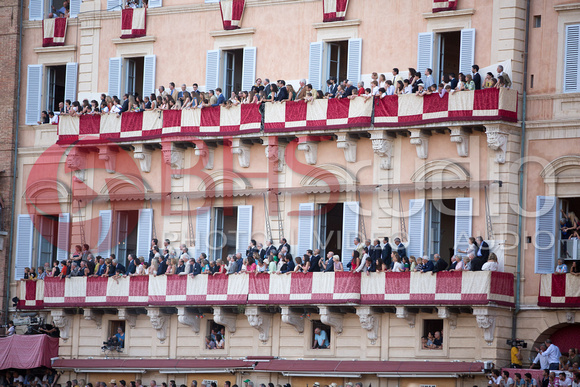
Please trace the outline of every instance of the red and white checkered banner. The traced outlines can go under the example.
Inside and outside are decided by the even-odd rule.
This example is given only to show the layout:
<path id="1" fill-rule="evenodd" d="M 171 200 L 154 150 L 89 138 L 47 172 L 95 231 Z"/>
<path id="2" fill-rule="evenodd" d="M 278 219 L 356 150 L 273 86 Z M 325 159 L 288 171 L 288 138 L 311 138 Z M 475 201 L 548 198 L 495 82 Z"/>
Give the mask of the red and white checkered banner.
<path id="1" fill-rule="evenodd" d="M 432 12 L 434 13 L 442 11 L 447 11 L 454 10 L 457 8 L 457 4 L 458 0 L 433 0 L 433 5 Z"/>
<path id="2" fill-rule="evenodd" d="M 517 122 L 517 91 L 505 88 L 499 89 L 494 88 L 474 91 L 459 91 L 452 94 L 446 93 L 442 98 L 437 94 L 422 96 L 412 94 L 388 96 L 375 102 L 375 110 L 374 123 L 375 127 L 406 126 L 448 121 L 473 121 L 501 120 L 513 122 Z"/>
<path id="3" fill-rule="evenodd" d="M 545 274 L 541 276 L 540 289 L 540 293 L 538 299 L 538 306 L 555 307 L 580 307 L 580 276 L 576 276 L 571 274 Z"/>
<path id="4" fill-rule="evenodd" d="M 327 22 L 340 21 L 344 20 L 348 6 L 348 0 L 323 0 L 323 22 Z"/>
<path id="5" fill-rule="evenodd" d="M 67 18 L 63 17 L 58 18 L 51 18 L 43 20 L 43 47 L 58 46 L 64 46 L 65 42 L 66 33 L 67 25 Z"/>
<path id="6" fill-rule="evenodd" d="M 122 17 L 121 30 L 121 37 L 122 39 L 139 37 L 146 36 L 146 8 L 128 8 L 122 10 L 121 19 Z"/>
<path id="7" fill-rule="evenodd" d="M 244 10 L 245 4 L 245 0 L 220 0 L 220 8 L 224 30 L 231 30 L 240 28 L 240 25 Z"/>
<path id="8" fill-rule="evenodd" d="M 357 127 L 366 127 L 370 126 L 372 113 L 373 103 L 372 99 L 366 100 L 360 96 L 352 100 L 347 98 L 337 99 L 318 99 L 311 102 L 302 101 L 279 103 L 266 103 L 264 115 L 264 128 L 265 132 L 283 132 L 301 130 L 327 130 L 332 131 L 338 129 Z"/>
<path id="9" fill-rule="evenodd" d="M 236 135 L 260 132 L 262 117 L 257 104 L 244 104 L 228 108 L 224 107 L 211 107 L 200 109 L 170 110 L 137 112 L 124 112 L 120 117 L 114 113 L 107 114 L 87 115 L 76 117 L 64 115 L 60 118 L 58 128 L 58 144 L 67 144 L 76 142 L 85 143 L 99 143 L 105 141 L 121 142 L 186 135 L 197 136 L 213 136 Z"/>

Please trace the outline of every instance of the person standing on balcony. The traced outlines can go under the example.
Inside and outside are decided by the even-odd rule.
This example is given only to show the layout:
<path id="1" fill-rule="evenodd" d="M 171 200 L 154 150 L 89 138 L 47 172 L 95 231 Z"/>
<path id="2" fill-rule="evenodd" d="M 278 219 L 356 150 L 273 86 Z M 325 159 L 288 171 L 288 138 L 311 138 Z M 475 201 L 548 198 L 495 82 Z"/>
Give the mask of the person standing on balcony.
<path id="1" fill-rule="evenodd" d="M 280 252 L 285 248 L 287 253 L 290 253 L 290 246 L 287 242 L 286 238 L 281 238 L 280 241 L 280 245 L 278 251 L 280 251 Z"/>
<path id="2" fill-rule="evenodd" d="M 482 266 L 481 270 L 484 271 L 498 271 L 499 269 L 497 257 L 495 253 L 491 253 L 489 257 L 489 261 L 484 263 Z"/>
<path id="3" fill-rule="evenodd" d="M 498 76 L 498 80 L 501 75 L 503 77 L 504 83 L 506 88 L 511 88 L 512 84 L 512 82 L 510 78 L 507 73 L 504 72 L 504 69 L 502 65 L 498 65 L 497 70 L 498 74 L 497 78 Z"/>
<path id="4" fill-rule="evenodd" d="M 401 241 L 399 237 L 395 238 L 395 244 L 397 248 L 397 250 L 396 250 L 399 255 L 401 259 L 408 256 L 407 255 L 406 249 L 405 247 Z"/>
<path id="5" fill-rule="evenodd" d="M 549 370 L 558 370 L 559 366 L 559 358 L 561 357 L 561 353 L 558 347 L 551 342 L 550 338 L 545 341 L 546 350 L 543 350 L 539 348 L 535 348 L 536 351 L 540 353 L 548 359 L 549 365 Z"/>
<path id="6" fill-rule="evenodd" d="M 300 87 L 297 92 L 296 98 L 295 100 L 297 101 L 305 99 L 307 90 L 306 87 L 306 81 L 305 79 L 301 79 L 299 83 L 300 85 Z"/>
<path id="7" fill-rule="evenodd" d="M 480 90 L 481 88 L 481 77 L 479 73 L 479 66 L 476 64 L 475 63 L 472 67 L 472 78 L 475 86 L 475 90 Z"/>
<path id="8" fill-rule="evenodd" d="M 468 255 L 472 254 L 476 255 L 476 253 L 478 250 L 478 246 L 474 237 L 469 237 L 468 248 L 465 250 L 463 250 L 457 249 L 458 252 L 467 254 Z"/>
<path id="9" fill-rule="evenodd" d="M 484 262 L 487 262 L 490 254 L 490 249 L 488 243 L 484 241 L 482 236 L 478 236 L 476 239 L 476 246 L 479 245 L 479 247 L 477 250 L 476 256 L 482 258 Z"/>
<path id="10" fill-rule="evenodd" d="M 384 236 L 383 241 L 383 246 L 381 254 L 381 258 L 388 268 L 391 266 L 391 260 L 392 248 L 389 242 L 389 238 Z"/>
<path id="11" fill-rule="evenodd" d="M 444 260 L 442 260 L 439 254 L 434 254 L 434 266 L 432 271 L 432 275 L 433 274 L 440 271 L 445 271 L 448 265 Z"/>

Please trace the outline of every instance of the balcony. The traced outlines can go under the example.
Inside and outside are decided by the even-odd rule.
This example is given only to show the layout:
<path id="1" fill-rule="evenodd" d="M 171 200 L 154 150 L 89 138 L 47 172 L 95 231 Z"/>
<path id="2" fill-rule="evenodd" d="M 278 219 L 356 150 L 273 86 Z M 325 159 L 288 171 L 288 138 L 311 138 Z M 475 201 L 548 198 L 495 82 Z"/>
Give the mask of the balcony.
<path id="1" fill-rule="evenodd" d="M 442 126 L 459 125 L 469 122 L 473 126 L 496 121 L 517 122 L 518 92 L 506 89 L 488 89 L 484 90 L 456 92 L 441 98 L 437 95 L 419 96 L 414 95 L 392 96 L 374 100 L 360 97 L 353 99 L 324 99 L 311 102 L 266 103 L 263 109 L 256 105 L 241 105 L 228 108 L 214 107 L 200 109 L 151 111 L 136 113 L 89 115 L 78 117 L 64 116 L 60 118 L 57 144 L 90 144 L 143 142 L 165 138 L 172 139 L 192 136 L 205 139 L 227 136 L 246 136 L 261 133 L 269 134 L 284 133 L 297 135 L 320 134 L 333 134 L 337 131 L 361 128 L 368 130 L 371 126 L 401 130 L 411 127 L 428 129 L 430 125 Z"/>
<path id="2" fill-rule="evenodd" d="M 543 307 L 562 308 L 576 308 L 580 307 L 580 276 L 569 274 L 545 274 L 541 276 L 540 287 L 540 293 L 538 299 L 538 305 Z"/>

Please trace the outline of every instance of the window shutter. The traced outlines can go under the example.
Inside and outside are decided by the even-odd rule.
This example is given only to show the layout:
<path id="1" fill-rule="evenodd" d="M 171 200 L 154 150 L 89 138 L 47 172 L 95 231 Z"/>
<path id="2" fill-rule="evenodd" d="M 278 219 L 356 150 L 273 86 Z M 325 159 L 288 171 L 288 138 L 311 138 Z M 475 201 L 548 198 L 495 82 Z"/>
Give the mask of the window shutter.
<path id="1" fill-rule="evenodd" d="M 209 245 L 208 241 L 210 233 L 211 211 L 211 207 L 198 207 L 197 210 L 196 222 L 195 241 L 195 258 L 199 257 L 200 253 L 206 253 L 209 257 Z"/>
<path id="2" fill-rule="evenodd" d="M 77 101 L 77 81 L 78 67 L 78 63 L 67 63 L 66 66 L 65 90 L 65 100 Z"/>
<path id="3" fill-rule="evenodd" d="M 149 0 L 148 7 L 149 8 L 153 8 L 162 7 L 162 0 Z"/>
<path id="4" fill-rule="evenodd" d="M 238 206 L 237 221 L 236 248 L 236 252 L 245 253 L 246 249 L 250 242 L 252 235 L 252 205 L 244 205 L 242 206 Z"/>
<path id="5" fill-rule="evenodd" d="M 553 273 L 555 268 L 555 255 L 557 239 L 556 234 L 556 219 L 557 213 L 556 198 L 547 196 L 537 196 L 536 209 L 536 217 L 535 248 L 535 273 L 540 274 L 544 274 Z"/>
<path id="6" fill-rule="evenodd" d="M 42 91 L 43 65 L 28 65 L 27 80 L 26 110 L 26 125 L 36 125 L 40 119 L 42 98 Z"/>
<path id="7" fill-rule="evenodd" d="M 424 241 L 425 219 L 425 199 L 410 199 L 409 204 L 409 227 L 408 232 L 409 240 L 407 248 L 407 256 L 423 257 L 424 253 Z"/>
<path id="8" fill-rule="evenodd" d="M 343 227 L 342 250 L 342 261 L 345 271 L 347 270 L 346 266 L 352 259 L 352 252 L 354 249 L 353 242 L 354 238 L 359 236 L 359 202 L 345 202 L 343 209 Z"/>
<path id="9" fill-rule="evenodd" d="M 109 69 L 108 92 L 108 96 L 117 96 L 120 100 L 122 93 L 121 89 L 122 73 L 122 58 L 118 57 L 109 59 Z"/>
<path id="10" fill-rule="evenodd" d="M 81 1 L 83 0 L 70 0 L 69 5 L 70 12 L 69 13 L 69 17 L 72 18 L 76 18 L 80 12 L 81 5 Z"/>
<path id="11" fill-rule="evenodd" d="M 429 32 L 427 33 L 419 33 L 418 36 L 417 66 L 417 71 L 421 72 L 423 77 L 427 68 L 433 68 L 433 53 L 434 33 Z"/>
<path id="12" fill-rule="evenodd" d="M 473 202 L 472 198 L 456 198 L 455 209 L 455 234 L 454 239 L 455 253 L 459 249 L 466 251 L 468 247 L 469 239 L 472 235 L 472 222 Z"/>
<path id="13" fill-rule="evenodd" d="M 71 226 L 70 217 L 70 213 L 63 213 L 59 215 L 57 247 L 57 260 L 61 261 L 68 259 L 69 255 L 70 247 L 70 230 Z"/>
<path id="14" fill-rule="evenodd" d="M 429 254 L 430 258 L 433 258 L 434 254 L 440 254 L 441 227 L 441 214 L 434 201 L 431 201 L 430 203 L 429 222 L 430 220 L 429 237 Z"/>
<path id="15" fill-rule="evenodd" d="M 459 71 L 465 74 L 471 74 L 471 68 L 474 63 L 475 37 L 475 29 L 461 29 L 460 52 L 460 58 Z"/>
<path id="16" fill-rule="evenodd" d="M 105 258 L 109 257 L 111 252 L 112 232 L 112 210 L 100 210 L 99 213 L 99 231 L 98 246 L 97 248 L 98 254 Z"/>
<path id="17" fill-rule="evenodd" d="M 578 92 L 580 88 L 580 25 L 572 25 L 566 26 L 565 49 L 564 78 L 564 92 Z"/>
<path id="18" fill-rule="evenodd" d="M 32 265 L 33 242 L 34 232 L 34 227 L 31 215 L 19 215 L 18 217 L 16 249 L 15 250 L 15 279 L 22 279 L 24 275 L 24 268 Z"/>
<path id="19" fill-rule="evenodd" d="M 256 77 L 256 59 L 257 51 L 256 47 L 245 47 L 243 54 L 243 65 L 242 74 L 243 72 L 242 81 L 242 90 L 249 92 L 253 85 Z"/>
<path id="20" fill-rule="evenodd" d="M 122 0 L 107 0 L 107 10 L 110 11 L 117 11 L 122 9 Z"/>
<path id="21" fill-rule="evenodd" d="M 30 0 L 29 3 L 29 20 L 43 20 L 44 16 L 44 4 L 45 0 Z"/>
<path id="22" fill-rule="evenodd" d="M 296 255 L 299 256 L 305 254 L 308 249 L 314 249 L 313 243 L 314 221 L 314 203 L 300 203 L 299 206 L 298 231 L 298 242 Z"/>
<path id="23" fill-rule="evenodd" d="M 215 90 L 219 85 L 219 76 L 220 54 L 220 50 L 208 50 L 206 56 L 206 82 L 205 89 L 207 93 L 210 90 Z"/>
<path id="24" fill-rule="evenodd" d="M 321 90 L 322 86 L 322 68 L 323 46 L 323 42 L 310 42 L 309 65 L 309 73 L 308 82 L 312 85 L 315 90 Z"/>
<path id="25" fill-rule="evenodd" d="M 152 236 L 153 218 L 153 209 L 140 209 L 139 214 L 137 234 L 137 242 L 136 253 L 137 257 L 142 257 L 148 260 L 149 253 L 149 249 L 151 245 Z M 127 257 L 117 257 L 124 260 Z"/>
<path id="26" fill-rule="evenodd" d="M 155 93 L 156 71 L 156 55 L 147 55 L 144 57 L 143 78 L 143 96 L 150 96 L 150 94 Z"/>
<path id="27" fill-rule="evenodd" d="M 347 72 L 347 76 L 348 80 L 352 81 L 355 88 L 360 80 L 361 72 L 362 38 L 358 38 L 356 39 L 350 39 L 348 42 L 348 53 Z"/>

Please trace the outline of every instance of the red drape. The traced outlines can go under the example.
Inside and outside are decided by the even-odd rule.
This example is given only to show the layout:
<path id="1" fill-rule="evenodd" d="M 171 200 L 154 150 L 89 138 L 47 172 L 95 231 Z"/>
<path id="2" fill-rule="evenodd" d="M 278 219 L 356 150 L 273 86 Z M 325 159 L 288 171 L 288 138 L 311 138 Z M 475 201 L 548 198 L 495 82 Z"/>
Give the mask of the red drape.
<path id="1" fill-rule="evenodd" d="M 51 359 L 58 356 L 59 339 L 50 337 L 46 335 L 14 335 L 9 337 L 0 338 L 0 369 L 30 369 L 40 367 L 51 367 Z"/>

